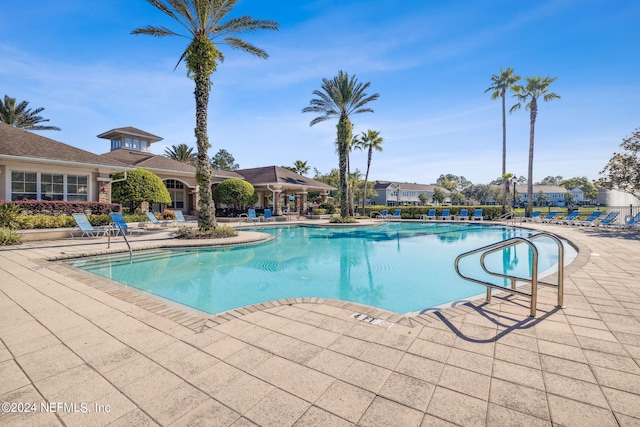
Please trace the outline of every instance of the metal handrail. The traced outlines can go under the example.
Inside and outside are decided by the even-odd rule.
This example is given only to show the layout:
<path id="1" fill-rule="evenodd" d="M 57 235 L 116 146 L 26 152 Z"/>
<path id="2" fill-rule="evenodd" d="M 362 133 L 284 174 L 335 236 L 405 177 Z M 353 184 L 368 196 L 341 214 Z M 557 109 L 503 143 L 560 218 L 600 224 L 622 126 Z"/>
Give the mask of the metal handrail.
<path id="1" fill-rule="evenodd" d="M 558 288 L 557 306 L 562 308 L 563 302 L 564 254 L 564 246 L 561 240 L 556 236 L 547 232 L 541 232 L 528 238 L 520 237 L 514 237 L 470 251 L 463 253 L 456 258 L 454 265 L 457 274 L 462 278 L 487 287 L 486 301 L 491 301 L 491 290 L 495 288 L 504 291 L 530 298 L 530 316 L 534 318 L 536 314 L 537 298 L 537 287 L 540 285 Z M 491 254 L 523 243 L 527 244 L 531 250 L 533 255 L 532 260 L 532 271 L 531 278 L 521 277 L 490 271 L 485 264 L 485 258 Z M 558 248 L 557 284 L 541 281 L 538 280 L 538 250 L 531 241 L 541 237 L 546 237 L 550 238 L 557 244 Z M 459 265 L 461 259 L 478 253 L 482 253 L 480 260 L 481 267 L 488 274 L 497 277 L 508 279 L 511 281 L 511 288 L 508 288 L 464 275 L 460 270 Z M 526 282 L 531 283 L 531 294 L 516 288 L 517 281 Z"/>
<path id="2" fill-rule="evenodd" d="M 117 226 L 117 224 L 111 223 L 109 225 L 109 229 L 107 233 L 108 237 L 108 249 L 110 248 L 111 240 L 111 233 L 114 229 L 114 225 L 116 226 L 115 229 L 117 229 L 123 237 L 126 244 L 129 250 L 130 258 L 130 264 L 132 261 L 132 249 L 128 240 L 126 236 L 126 229 L 123 229 Z"/>

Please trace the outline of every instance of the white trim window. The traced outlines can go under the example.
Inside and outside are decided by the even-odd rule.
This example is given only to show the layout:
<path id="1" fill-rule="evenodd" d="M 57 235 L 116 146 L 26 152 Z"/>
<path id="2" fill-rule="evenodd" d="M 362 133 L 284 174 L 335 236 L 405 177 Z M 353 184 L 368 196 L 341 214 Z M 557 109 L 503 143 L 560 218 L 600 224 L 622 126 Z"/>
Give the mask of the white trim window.
<path id="1" fill-rule="evenodd" d="M 78 201 L 88 201 L 88 175 L 71 175 L 55 173 L 30 172 L 26 171 L 11 171 L 11 200 L 15 201 L 20 200 L 55 200 Z"/>
<path id="2" fill-rule="evenodd" d="M 165 186 L 166 186 L 171 198 L 171 203 L 167 208 L 176 209 L 184 209 L 185 205 L 185 196 L 184 185 L 181 181 L 170 179 L 165 180 Z"/>

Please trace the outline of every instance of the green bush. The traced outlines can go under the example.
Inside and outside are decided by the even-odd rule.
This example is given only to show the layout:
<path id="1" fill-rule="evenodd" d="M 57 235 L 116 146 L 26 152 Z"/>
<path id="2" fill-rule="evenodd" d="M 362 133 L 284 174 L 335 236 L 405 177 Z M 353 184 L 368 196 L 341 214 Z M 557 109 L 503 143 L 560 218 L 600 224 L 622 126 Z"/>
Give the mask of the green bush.
<path id="1" fill-rule="evenodd" d="M 329 219 L 330 224 L 331 223 L 355 223 L 356 221 L 357 220 L 353 217 L 345 217 L 345 218 L 338 216 L 334 216 Z"/>
<path id="2" fill-rule="evenodd" d="M 176 238 L 181 239 L 201 239 L 224 238 L 232 237 L 237 236 L 237 231 L 231 227 L 224 225 L 217 225 L 214 229 L 210 230 L 201 230 L 197 228 L 184 226 L 179 228 L 176 232 Z"/>
<path id="3" fill-rule="evenodd" d="M 327 214 L 327 210 L 323 208 L 317 208 L 319 209 L 315 209 L 313 212 L 314 215 L 323 215 Z"/>
<path id="4" fill-rule="evenodd" d="M 11 245 L 15 245 L 21 243 L 22 236 L 12 229 L 5 227 L 0 227 L 0 246 Z"/>
<path id="5" fill-rule="evenodd" d="M 17 228 L 20 229 L 43 229 L 52 228 L 73 227 L 77 226 L 72 216 L 68 215 L 53 216 L 42 214 L 36 214 L 34 215 L 20 215 L 16 218 Z"/>
<path id="6" fill-rule="evenodd" d="M 0 203 L 0 227 L 13 229 L 17 228 L 17 224 L 16 219 L 19 215 L 22 209 L 16 204 L 12 203 Z"/>
<path id="7" fill-rule="evenodd" d="M 498 217 L 502 214 L 501 210 L 501 206 L 410 206 L 392 207 L 381 205 L 377 206 L 369 206 L 365 207 L 365 211 L 368 218 L 373 212 L 380 212 L 383 210 L 389 210 L 392 214 L 395 209 L 400 209 L 401 213 L 401 218 L 406 219 L 420 219 L 421 215 L 426 215 L 430 209 L 435 209 L 437 216 L 441 216 L 443 209 L 449 209 L 451 215 L 458 216 L 461 209 L 468 209 L 469 215 L 472 216 L 475 209 L 483 209 L 483 216 L 485 220 L 490 220 Z"/>

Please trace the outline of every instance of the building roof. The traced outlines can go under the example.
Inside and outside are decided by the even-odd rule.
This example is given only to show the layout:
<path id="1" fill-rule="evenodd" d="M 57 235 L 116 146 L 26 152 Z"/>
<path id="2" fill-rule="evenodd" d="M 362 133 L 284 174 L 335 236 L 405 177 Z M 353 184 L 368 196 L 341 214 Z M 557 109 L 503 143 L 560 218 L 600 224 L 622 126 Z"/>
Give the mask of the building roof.
<path id="1" fill-rule="evenodd" d="M 96 137 L 107 139 L 111 139 L 115 137 L 122 136 L 129 136 L 137 138 L 142 138 L 150 142 L 155 142 L 163 140 L 163 138 L 133 127 L 129 126 L 125 127 L 113 129 L 98 135 Z"/>
<path id="2" fill-rule="evenodd" d="M 129 169 L 127 165 L 117 160 L 104 157 L 37 134 L 2 123 L 0 123 L 0 157 L 10 159 L 52 164 L 65 164 L 72 163 L 76 166 L 87 165 L 110 168 L 119 171 Z"/>
<path id="3" fill-rule="evenodd" d="M 564 194 L 570 191 L 565 188 L 560 186 L 550 185 L 535 185 L 535 183 L 532 187 L 533 189 L 533 193 L 537 193 L 541 191 L 545 193 L 560 193 Z M 516 191 L 519 193 L 527 193 L 528 189 L 527 190 L 527 185 L 516 185 Z"/>
<path id="4" fill-rule="evenodd" d="M 433 192 L 436 187 L 439 187 L 444 193 L 448 194 L 450 191 L 443 187 L 435 185 L 427 184 L 421 184 L 404 182 L 390 181 L 384 181 L 376 180 L 374 184 L 374 190 L 384 190 L 393 185 L 395 189 L 398 184 L 400 187 L 401 191 L 412 191 Z"/>
<path id="5" fill-rule="evenodd" d="M 254 186 L 263 185 L 281 185 L 287 187 L 305 187 L 309 190 L 313 191 L 330 190 L 334 190 L 335 188 L 326 184 L 298 174 L 289 170 L 276 166 L 263 167 L 247 169 L 242 169 L 235 171 Z"/>

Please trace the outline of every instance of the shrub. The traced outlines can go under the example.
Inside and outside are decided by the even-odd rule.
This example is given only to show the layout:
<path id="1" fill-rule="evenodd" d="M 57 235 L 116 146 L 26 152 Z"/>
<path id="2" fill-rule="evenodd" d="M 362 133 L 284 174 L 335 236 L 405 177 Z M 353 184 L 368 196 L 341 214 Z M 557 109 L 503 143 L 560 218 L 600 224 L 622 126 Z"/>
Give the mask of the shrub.
<path id="1" fill-rule="evenodd" d="M 17 227 L 16 219 L 20 213 L 21 209 L 17 204 L 13 203 L 2 203 L 0 206 L 0 227 L 14 229 Z"/>
<path id="2" fill-rule="evenodd" d="M 16 217 L 17 229 L 43 229 L 52 228 L 73 227 L 77 226 L 71 215 L 62 215 L 56 216 L 41 214 L 36 214 L 34 215 L 20 215 Z"/>
<path id="3" fill-rule="evenodd" d="M 210 230 L 201 230 L 197 228 L 184 226 L 179 228 L 176 232 L 176 238 L 181 239 L 201 239 L 224 238 L 232 237 L 237 236 L 237 231 L 231 227 L 218 225 L 216 227 Z"/>
<path id="4" fill-rule="evenodd" d="M 169 209 L 167 209 L 163 211 L 165 212 L 155 214 L 156 218 L 160 220 L 175 220 L 176 218 L 174 211 Z"/>
<path id="5" fill-rule="evenodd" d="M 0 227 L 0 246 L 11 245 L 15 245 L 21 243 L 22 236 L 12 229 L 5 227 Z"/>
<path id="6" fill-rule="evenodd" d="M 356 221 L 357 220 L 353 217 L 345 217 L 333 216 L 335 217 L 331 217 L 329 220 L 330 223 L 355 223 Z"/>
<path id="7" fill-rule="evenodd" d="M 322 208 L 318 208 L 313 211 L 313 214 L 318 215 L 323 215 L 327 213 L 327 209 Z"/>
<path id="8" fill-rule="evenodd" d="M 28 200 L 19 200 L 21 201 L 9 202 L 20 207 L 22 213 L 27 215 L 34 214 L 63 215 L 69 215 L 82 212 L 89 210 L 95 214 L 106 214 L 119 211 L 121 208 L 119 204 L 115 203 L 86 202 L 80 201 L 73 202 L 63 201 Z"/>

